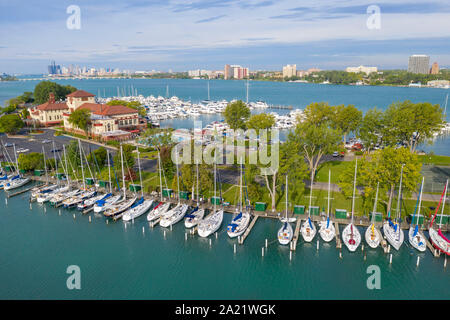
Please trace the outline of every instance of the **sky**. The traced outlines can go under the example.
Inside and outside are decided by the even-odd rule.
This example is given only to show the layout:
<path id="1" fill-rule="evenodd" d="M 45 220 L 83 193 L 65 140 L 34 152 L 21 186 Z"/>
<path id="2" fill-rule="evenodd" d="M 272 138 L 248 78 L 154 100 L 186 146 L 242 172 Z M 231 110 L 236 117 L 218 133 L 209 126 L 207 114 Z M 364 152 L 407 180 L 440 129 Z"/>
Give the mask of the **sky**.
<path id="1" fill-rule="evenodd" d="M 45 73 L 51 60 L 55 60 L 57 64 L 115 68 L 137 70 L 165 70 L 182 71 L 196 69 L 220 70 L 226 64 L 239 64 L 254 70 L 281 70 L 284 64 L 297 64 L 297 70 L 315 67 L 323 69 L 344 69 L 348 66 L 370 65 L 382 69 L 407 68 L 408 56 L 412 54 L 428 54 L 432 62 L 437 61 L 440 66 L 450 66 L 450 0 L 382 0 L 378 1 L 352 0 L 341 1 L 317 0 L 178 0 L 171 1 L 153 0 L 57 0 L 26 0 L 22 1 L 0 0 L 0 73 Z M 67 28 L 67 20 L 71 21 L 72 11 L 66 11 L 70 5 L 77 5 L 80 10 L 79 29 Z M 370 6 L 377 6 L 380 15 L 375 15 Z"/>

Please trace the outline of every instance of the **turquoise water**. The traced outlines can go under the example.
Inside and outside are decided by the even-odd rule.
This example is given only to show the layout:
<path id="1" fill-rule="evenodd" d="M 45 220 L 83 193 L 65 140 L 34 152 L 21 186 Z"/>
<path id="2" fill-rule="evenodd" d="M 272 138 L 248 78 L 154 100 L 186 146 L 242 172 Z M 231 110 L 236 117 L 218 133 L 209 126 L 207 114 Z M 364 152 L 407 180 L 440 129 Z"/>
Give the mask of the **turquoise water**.
<path id="1" fill-rule="evenodd" d="M 417 253 L 404 244 L 399 252 L 394 252 L 392 265 L 381 249 L 350 252 L 343 248 L 343 259 L 339 259 L 339 252 L 335 247 L 335 242 L 324 244 L 321 240 L 319 251 L 314 244 L 306 244 L 300 241 L 291 262 L 289 258 L 289 248 L 279 246 L 275 240 L 279 222 L 274 220 L 259 219 L 244 245 L 238 245 L 236 254 L 232 253 L 235 240 L 230 240 L 223 228 L 231 220 L 231 215 L 226 215 L 217 239 L 213 236 L 211 248 L 208 240 L 190 235 L 186 242 L 184 225 L 181 221 L 171 230 L 167 229 L 165 238 L 163 229 L 158 226 L 151 230 L 143 216 L 133 223 L 119 222 L 106 224 L 102 216 L 92 215 L 92 222 L 75 211 L 61 210 L 46 206 L 47 210 L 34 202 L 30 211 L 27 194 L 10 198 L 6 206 L 3 191 L 0 197 L 0 243 L 0 299 L 449 299 L 449 266 L 443 267 L 443 257 L 435 258 L 428 251 L 421 255 L 420 266 L 416 267 Z M 67 290 L 66 285 L 68 265 L 78 265 L 81 270 L 81 290 Z M 381 272 L 381 290 L 367 290 L 366 281 L 369 276 L 366 272 L 369 265 L 379 265 Z M 266 237 L 270 243 L 264 257 L 260 254 Z"/>
<path id="2" fill-rule="evenodd" d="M 256 81 L 249 81 L 249 101 L 262 100 L 272 105 L 290 105 L 296 108 L 303 108 L 312 102 L 326 101 L 333 105 L 340 104 L 353 104 L 364 112 L 375 106 L 384 110 L 393 102 L 409 99 L 414 102 L 428 101 L 434 104 L 444 104 L 446 95 L 450 90 L 433 88 L 362 86 L 350 86 L 292 83 Z M 175 95 L 182 99 L 198 102 L 207 98 L 207 80 L 161 79 L 72 79 L 55 81 L 65 85 L 69 84 L 103 97 L 117 96 L 117 87 L 120 93 L 131 94 L 132 90 L 137 89 L 138 94 L 160 96 L 166 96 L 167 85 L 169 89 L 169 96 Z M 246 87 L 244 81 L 234 81 L 210 80 L 210 99 L 216 100 L 246 99 Z M 0 82 L 0 104 L 6 100 L 21 94 L 25 91 L 33 91 L 38 81 L 16 81 L 12 82 Z M 425 145 L 419 148 L 427 151 L 432 151 L 438 154 L 450 156 L 450 136 L 436 141 L 433 145 Z M 160 122 L 163 127 L 186 128 L 194 128 L 193 119 L 186 118 L 169 120 Z M 222 119 L 221 115 L 203 115 L 195 119 L 203 121 L 204 126 L 213 121 Z M 275 111 L 281 114 L 289 112 L 288 110 L 275 109 L 267 111 Z M 450 121 L 449 116 L 446 121 Z"/>

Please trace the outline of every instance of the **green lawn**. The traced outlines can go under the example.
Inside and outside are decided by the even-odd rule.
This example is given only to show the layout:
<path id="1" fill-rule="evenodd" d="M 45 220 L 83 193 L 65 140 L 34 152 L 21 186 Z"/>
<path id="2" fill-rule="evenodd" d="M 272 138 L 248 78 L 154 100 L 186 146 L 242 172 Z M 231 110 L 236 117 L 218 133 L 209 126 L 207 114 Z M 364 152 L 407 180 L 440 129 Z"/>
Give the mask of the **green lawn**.
<path id="1" fill-rule="evenodd" d="M 440 165 L 445 166 L 450 166 L 450 156 L 429 155 L 419 155 L 419 160 L 424 164 Z"/>
<path id="2" fill-rule="evenodd" d="M 348 161 L 328 161 L 330 162 L 325 162 L 320 165 L 319 166 L 315 179 L 315 181 L 322 182 L 328 182 L 328 178 L 329 170 L 331 170 L 331 183 L 337 183 L 339 178 L 340 173 L 346 168 L 353 165 L 351 164 L 354 162 Z"/>

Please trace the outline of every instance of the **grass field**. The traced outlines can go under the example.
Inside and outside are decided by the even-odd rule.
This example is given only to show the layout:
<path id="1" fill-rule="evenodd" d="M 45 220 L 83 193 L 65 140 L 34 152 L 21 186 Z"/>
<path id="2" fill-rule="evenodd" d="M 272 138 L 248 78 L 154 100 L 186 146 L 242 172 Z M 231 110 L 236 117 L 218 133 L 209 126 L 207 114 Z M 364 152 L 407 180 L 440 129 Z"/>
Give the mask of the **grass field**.
<path id="1" fill-rule="evenodd" d="M 316 178 L 315 176 L 315 181 L 322 182 L 328 182 L 328 175 L 330 169 L 331 171 L 331 183 L 336 183 L 338 182 L 340 173 L 346 168 L 350 166 L 352 166 L 353 162 L 349 161 L 328 161 L 330 162 L 325 162 L 320 165 L 317 171 Z"/>
<path id="2" fill-rule="evenodd" d="M 428 155 L 419 155 L 419 160 L 424 164 L 431 165 L 450 166 L 450 156 L 429 155 Z"/>

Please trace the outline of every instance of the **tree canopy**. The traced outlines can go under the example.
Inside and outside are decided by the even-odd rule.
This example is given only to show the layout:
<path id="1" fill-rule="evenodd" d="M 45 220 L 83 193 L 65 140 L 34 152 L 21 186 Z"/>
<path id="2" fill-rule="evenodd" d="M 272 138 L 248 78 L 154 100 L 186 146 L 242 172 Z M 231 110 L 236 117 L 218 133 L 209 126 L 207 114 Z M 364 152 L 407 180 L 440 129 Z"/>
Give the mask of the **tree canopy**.
<path id="1" fill-rule="evenodd" d="M 235 130 L 238 129 L 245 129 L 246 123 L 250 116 L 251 112 L 248 106 L 247 106 L 243 101 L 239 100 L 228 104 L 223 113 L 225 120 L 230 127 L 230 128 Z"/>
<path id="2" fill-rule="evenodd" d="M 92 112 L 88 109 L 84 109 L 78 108 L 70 114 L 68 118 L 68 122 L 70 123 L 74 126 L 84 131 L 87 135 L 91 122 L 90 117 Z"/>
<path id="3" fill-rule="evenodd" d="M 49 98 L 49 94 L 52 93 L 55 95 L 55 101 L 67 99 L 66 98 L 67 95 L 77 90 L 75 87 L 68 85 L 64 86 L 54 82 L 50 81 L 42 81 L 36 85 L 34 91 L 33 95 L 36 103 L 41 104 L 47 102 Z"/>
<path id="4" fill-rule="evenodd" d="M 44 169 L 44 158 L 42 153 L 34 152 L 30 152 L 32 153 L 25 154 L 23 153 L 19 154 L 18 159 L 19 169 L 24 170 Z"/>
<path id="5" fill-rule="evenodd" d="M 8 114 L 1 117 L 0 118 L 0 132 L 1 132 L 9 134 L 13 134 L 19 131 L 24 125 L 24 124 L 19 115 L 15 114 Z"/>
<path id="6" fill-rule="evenodd" d="M 275 117 L 271 114 L 262 113 L 260 114 L 256 114 L 251 116 L 247 122 L 246 127 L 249 129 L 254 129 L 258 132 L 262 129 L 268 129 L 274 126 L 275 124 Z"/>
<path id="7" fill-rule="evenodd" d="M 358 110 L 354 105 L 340 105 L 332 107 L 332 112 L 333 114 L 331 118 L 332 125 L 335 129 L 339 129 L 344 135 L 344 141 L 346 141 L 346 136 L 351 132 L 355 132 L 359 127 L 361 123 L 363 116 L 362 111 Z"/>

